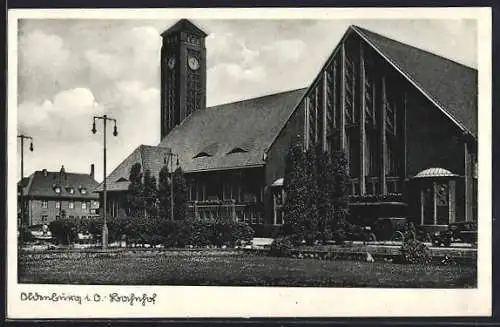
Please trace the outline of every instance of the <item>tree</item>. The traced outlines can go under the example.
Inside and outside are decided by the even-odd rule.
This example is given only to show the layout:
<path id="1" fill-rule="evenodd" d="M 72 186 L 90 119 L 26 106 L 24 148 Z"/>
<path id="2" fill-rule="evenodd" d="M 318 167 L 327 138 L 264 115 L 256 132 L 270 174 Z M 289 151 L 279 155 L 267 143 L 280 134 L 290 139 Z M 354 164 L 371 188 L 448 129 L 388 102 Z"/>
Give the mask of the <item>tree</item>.
<path id="1" fill-rule="evenodd" d="M 332 163 L 332 157 L 325 151 L 318 147 L 316 149 L 316 159 L 317 177 L 316 175 L 318 193 L 316 199 L 317 203 L 318 223 L 318 231 L 323 235 L 328 231 L 328 227 L 333 219 L 334 206 L 332 202 L 333 198 L 333 191 L 335 184 L 335 178 Z"/>
<path id="2" fill-rule="evenodd" d="M 160 171 L 159 176 L 158 196 L 159 204 L 159 214 L 160 218 L 168 220 L 172 220 L 171 213 L 171 195 L 170 197 L 171 189 L 169 174 L 169 171 L 167 165 L 164 165 Z"/>
<path id="3" fill-rule="evenodd" d="M 306 202 L 306 212 L 304 220 L 305 239 L 308 244 L 312 244 L 317 239 L 318 233 L 319 206 L 318 200 L 319 194 L 318 181 L 320 174 L 318 163 L 318 155 L 321 151 L 320 145 L 311 145 L 305 153 L 304 162 L 305 171 L 304 172 L 304 179 Z"/>
<path id="4" fill-rule="evenodd" d="M 173 175 L 174 201 L 174 220 L 185 220 L 186 216 L 187 205 L 188 195 L 188 191 L 186 179 L 184 173 L 180 167 L 175 170 Z"/>
<path id="5" fill-rule="evenodd" d="M 145 205 L 143 195 L 143 184 L 142 179 L 141 166 L 139 163 L 135 163 L 131 168 L 129 178 L 130 183 L 128 188 L 127 199 L 128 211 L 129 215 L 136 216 L 136 217 L 144 214 Z"/>
<path id="6" fill-rule="evenodd" d="M 331 169 L 333 173 L 332 177 L 334 181 L 334 185 L 332 187 L 332 199 L 334 207 L 334 219 L 333 223 L 334 225 L 345 222 L 346 217 L 348 213 L 349 203 L 349 177 L 347 172 L 347 168 L 348 162 L 345 153 L 342 151 L 338 151 L 332 153 Z"/>
<path id="7" fill-rule="evenodd" d="M 307 174 L 305 164 L 305 154 L 302 145 L 301 138 L 298 136 L 290 145 L 286 159 L 284 179 L 284 185 L 283 185 L 286 197 L 283 209 L 285 222 L 284 223 L 284 232 L 289 235 L 294 234 L 298 236 L 303 236 L 305 231 L 305 226 L 304 222 L 307 212 Z"/>
<path id="8" fill-rule="evenodd" d="M 145 211 L 147 217 L 152 218 L 156 217 L 158 212 L 157 213 L 157 208 L 158 190 L 156 182 L 156 178 L 152 175 L 150 170 L 146 170 L 144 174 L 143 198 L 144 199 Z"/>

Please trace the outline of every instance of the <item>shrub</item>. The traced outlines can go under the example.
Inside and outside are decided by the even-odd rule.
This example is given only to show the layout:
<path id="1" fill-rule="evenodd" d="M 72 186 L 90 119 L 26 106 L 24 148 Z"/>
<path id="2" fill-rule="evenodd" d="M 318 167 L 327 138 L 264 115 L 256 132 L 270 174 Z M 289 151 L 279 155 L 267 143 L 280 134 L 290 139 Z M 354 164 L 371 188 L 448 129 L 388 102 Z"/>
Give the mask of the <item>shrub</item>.
<path id="1" fill-rule="evenodd" d="M 269 255 L 272 256 L 281 257 L 285 257 L 290 256 L 292 250 L 294 245 L 293 244 L 292 240 L 288 237 L 283 237 L 285 238 L 278 238 L 273 241 L 271 245 Z"/>
<path id="2" fill-rule="evenodd" d="M 418 241 L 412 240 L 408 240 L 410 241 L 404 243 L 400 250 L 401 260 L 403 263 L 418 264 L 428 264 L 431 262 L 432 256 L 431 250 L 423 243 Z"/>
<path id="3" fill-rule="evenodd" d="M 77 226 L 73 220 L 67 219 L 60 220 L 55 220 L 50 223 L 49 228 L 53 236 L 59 244 L 71 244 L 76 240 L 77 236 Z"/>
<path id="4" fill-rule="evenodd" d="M 325 231 L 321 233 L 320 238 L 323 243 L 325 243 L 329 241 L 333 240 L 334 236 L 333 232 L 329 229 L 326 229 Z"/>
<path id="5" fill-rule="evenodd" d="M 337 229 L 333 232 L 333 238 L 332 238 L 335 242 L 337 244 L 343 244 L 346 240 L 347 242 L 347 236 L 345 230 L 341 228 Z"/>
<path id="6" fill-rule="evenodd" d="M 237 245 L 241 245 L 245 243 L 249 243 L 253 238 L 255 233 L 253 229 L 246 223 L 237 223 L 236 226 L 235 230 L 233 233 Z"/>
<path id="7" fill-rule="evenodd" d="M 23 225 L 22 225 L 19 230 L 19 234 L 18 238 L 20 242 L 30 242 L 34 240 L 33 236 L 31 232 L 27 226 Z"/>
<path id="8" fill-rule="evenodd" d="M 191 238 L 192 245 L 197 246 L 205 246 L 211 244 L 215 237 L 215 231 L 214 224 L 209 222 L 201 221 L 194 221 Z"/>

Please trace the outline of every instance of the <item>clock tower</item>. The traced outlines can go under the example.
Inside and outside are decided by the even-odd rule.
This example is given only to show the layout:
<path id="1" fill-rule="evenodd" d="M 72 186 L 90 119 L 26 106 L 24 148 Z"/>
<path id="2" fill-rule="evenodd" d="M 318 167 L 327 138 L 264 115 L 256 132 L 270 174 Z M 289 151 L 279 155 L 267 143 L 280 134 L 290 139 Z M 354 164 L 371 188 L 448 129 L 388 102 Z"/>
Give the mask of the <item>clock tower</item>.
<path id="1" fill-rule="evenodd" d="M 161 59 L 161 139 L 163 139 L 174 127 L 179 124 L 193 112 L 199 109 L 204 109 L 206 105 L 206 57 L 205 38 L 207 34 L 192 23 L 186 19 L 182 19 L 161 34 L 162 38 Z"/>

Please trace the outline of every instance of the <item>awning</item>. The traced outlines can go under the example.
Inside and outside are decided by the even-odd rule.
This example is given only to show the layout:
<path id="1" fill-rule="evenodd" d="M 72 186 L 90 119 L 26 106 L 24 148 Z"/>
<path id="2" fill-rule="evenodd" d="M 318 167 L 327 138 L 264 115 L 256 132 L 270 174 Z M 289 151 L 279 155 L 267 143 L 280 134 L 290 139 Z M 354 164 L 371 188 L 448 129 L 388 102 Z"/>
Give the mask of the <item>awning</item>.
<path id="1" fill-rule="evenodd" d="M 453 173 L 448 170 L 441 168 L 429 168 L 420 172 L 412 178 L 427 178 L 448 177 L 457 177 L 459 176 Z"/>
<path id="2" fill-rule="evenodd" d="M 284 178 L 279 178 L 273 182 L 271 186 L 274 187 L 283 186 L 284 180 Z"/>

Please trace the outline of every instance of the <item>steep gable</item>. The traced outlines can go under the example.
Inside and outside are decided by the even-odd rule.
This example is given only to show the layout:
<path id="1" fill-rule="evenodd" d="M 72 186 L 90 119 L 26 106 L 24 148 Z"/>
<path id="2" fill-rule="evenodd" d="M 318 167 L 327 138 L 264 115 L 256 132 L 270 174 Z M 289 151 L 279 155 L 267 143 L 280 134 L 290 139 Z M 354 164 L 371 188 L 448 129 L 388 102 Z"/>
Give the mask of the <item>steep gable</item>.
<path id="1" fill-rule="evenodd" d="M 157 179 L 161 169 L 164 165 L 164 160 L 169 157 L 170 149 L 164 147 L 156 146 L 140 145 L 107 176 L 107 191 L 118 191 L 127 190 L 130 183 L 129 180 L 130 170 L 135 163 L 141 164 L 141 171 L 150 170 L 152 175 Z M 103 192 L 103 185 L 102 183 L 96 188 L 96 192 Z"/>
<path id="2" fill-rule="evenodd" d="M 394 40 L 357 26 L 350 26 L 357 33 L 392 65 L 397 69 L 413 84 L 451 119 L 464 130 L 477 137 L 477 116 L 478 112 L 477 95 L 477 70 L 429 52 Z"/>

